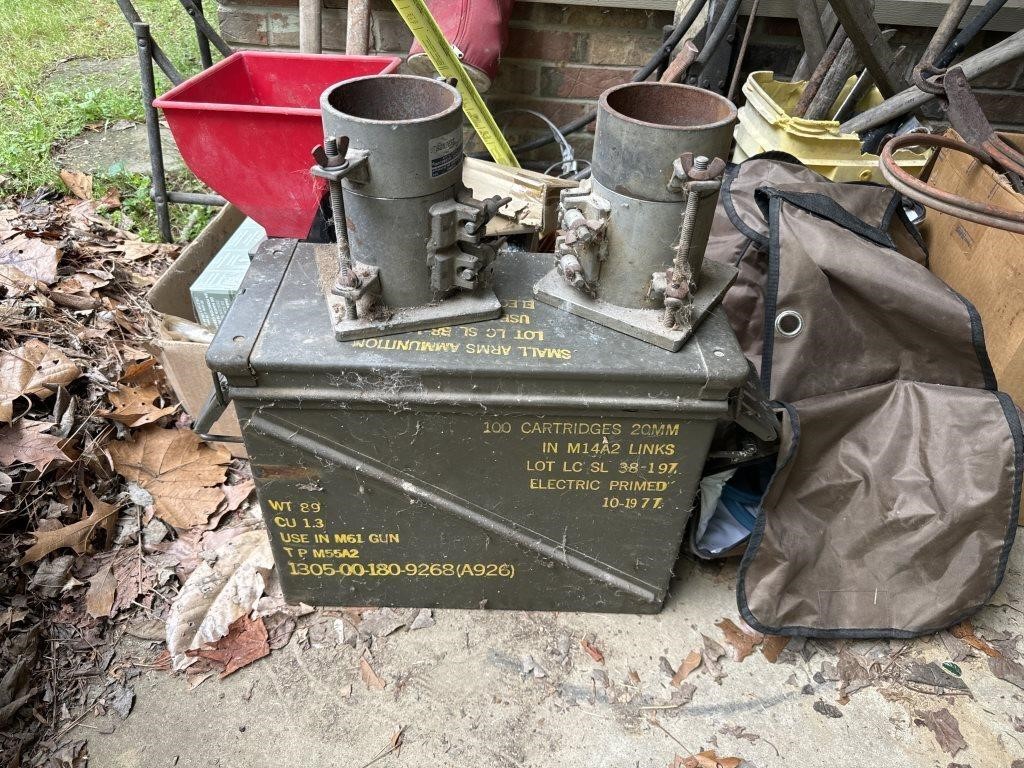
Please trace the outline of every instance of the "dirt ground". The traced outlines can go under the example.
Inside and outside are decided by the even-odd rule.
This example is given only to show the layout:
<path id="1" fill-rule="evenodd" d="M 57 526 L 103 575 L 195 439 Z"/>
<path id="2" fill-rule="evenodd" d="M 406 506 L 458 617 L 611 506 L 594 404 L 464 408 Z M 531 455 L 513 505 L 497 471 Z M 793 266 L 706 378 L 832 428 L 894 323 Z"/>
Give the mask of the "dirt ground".
<path id="1" fill-rule="evenodd" d="M 719 757 L 739 757 L 756 766 L 1018 766 L 1024 755 L 1024 689 L 992 675 L 987 655 L 946 634 L 911 641 L 791 642 L 773 665 L 757 648 L 740 662 L 715 622 L 735 615 L 735 566 L 706 566 L 686 562 L 664 612 L 656 616 L 434 610 L 434 626 L 359 637 L 357 649 L 343 642 L 335 628 L 352 614 L 329 610 L 310 615 L 285 648 L 221 681 L 211 677 L 191 690 L 185 680 L 162 671 L 144 671 L 135 681 L 135 707 L 126 721 L 113 714 L 85 719 L 73 735 L 89 741 L 90 767 L 123 768 L 166 766 L 403 765 L 544 767 L 573 766 L 673 766 L 692 753 L 713 749 Z M 1024 620 L 1024 543 L 1017 541 L 1003 587 L 973 623 L 979 636 L 1014 639 L 996 645 L 1019 652 Z M 726 652 L 715 664 L 702 664 L 677 688 L 670 683 L 673 672 L 695 648 L 709 658 L 704 634 Z M 954 657 L 965 691 L 929 686 L 920 665 L 948 663 Z M 386 686 L 379 688 L 360 674 L 361 658 L 368 658 Z M 122 653 L 145 659 L 148 650 L 136 642 L 122 645 Z M 935 724 L 934 712 L 948 711 L 957 733 Z M 585 638 L 604 659 L 596 661 L 580 644 Z M 400 747 L 390 751 L 400 729 Z"/>

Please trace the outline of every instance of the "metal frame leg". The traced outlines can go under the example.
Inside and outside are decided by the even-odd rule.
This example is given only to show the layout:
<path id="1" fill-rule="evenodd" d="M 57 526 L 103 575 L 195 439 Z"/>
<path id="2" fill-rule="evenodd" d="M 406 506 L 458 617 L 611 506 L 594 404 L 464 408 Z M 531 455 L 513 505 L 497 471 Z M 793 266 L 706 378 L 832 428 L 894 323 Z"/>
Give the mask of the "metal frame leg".
<path id="1" fill-rule="evenodd" d="M 198 29 L 202 31 L 203 35 L 225 58 L 235 52 L 206 19 L 201 6 L 201 0 L 179 0 L 179 2 L 193 20 Z"/>
<path id="2" fill-rule="evenodd" d="M 157 43 L 150 38 L 151 58 L 160 68 L 168 79 L 176 86 L 185 80 Z M 143 21 L 134 7 L 130 0 L 116 0 L 127 22 L 132 26 Z"/>
<path id="3" fill-rule="evenodd" d="M 203 69 L 207 69 L 212 66 L 212 55 L 210 42 L 201 25 L 193 17 L 198 48 Z M 195 7 L 197 13 L 205 18 L 202 0 L 193 0 Z"/>
<path id="4" fill-rule="evenodd" d="M 164 242 L 171 242 L 172 237 L 161 136 L 157 111 L 153 104 L 156 94 L 153 60 L 153 47 L 149 24 L 141 21 L 132 24 L 135 34 L 140 67 L 140 75 L 146 120 L 147 136 L 149 142 L 152 183 L 151 195 L 156 208 L 161 238 Z"/>

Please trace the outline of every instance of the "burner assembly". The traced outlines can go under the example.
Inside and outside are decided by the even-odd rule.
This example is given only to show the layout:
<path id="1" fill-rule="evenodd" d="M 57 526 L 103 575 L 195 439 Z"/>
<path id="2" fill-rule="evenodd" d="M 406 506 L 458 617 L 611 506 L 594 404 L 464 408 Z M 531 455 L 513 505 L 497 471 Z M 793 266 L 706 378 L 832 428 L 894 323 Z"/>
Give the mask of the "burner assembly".
<path id="1" fill-rule="evenodd" d="M 461 95 L 452 85 L 425 77 L 393 75 L 357 78 L 328 89 L 321 97 L 325 143 L 314 151 L 313 175 L 328 180 L 336 240 L 336 258 L 318 257 L 317 262 L 339 340 L 363 338 L 497 318 L 502 310 L 489 281 L 500 241 L 485 241 L 486 223 L 510 198 L 479 201 L 462 184 L 463 148 Z"/>
<path id="2" fill-rule="evenodd" d="M 561 227 L 555 250 L 555 267 L 535 287 L 536 296 L 544 302 L 671 351 L 679 350 L 705 315 L 718 303 L 736 275 L 729 267 L 703 259 L 737 111 L 731 102 L 715 93 L 686 85 L 644 82 L 611 87 L 599 99 L 591 179 L 578 189 L 563 191 L 561 203 Z"/>

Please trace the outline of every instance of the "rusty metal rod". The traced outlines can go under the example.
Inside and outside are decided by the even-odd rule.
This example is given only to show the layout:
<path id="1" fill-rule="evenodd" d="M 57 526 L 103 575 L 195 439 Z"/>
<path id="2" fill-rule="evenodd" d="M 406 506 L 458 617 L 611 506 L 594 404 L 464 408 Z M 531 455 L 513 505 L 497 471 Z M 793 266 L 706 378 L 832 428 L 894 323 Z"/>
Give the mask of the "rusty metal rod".
<path id="1" fill-rule="evenodd" d="M 732 101 L 740 79 L 742 65 L 744 61 L 749 41 L 756 16 L 760 0 L 753 0 L 749 13 L 748 20 L 734 66 L 732 78 L 726 96 L 731 101 Z"/>
<path id="2" fill-rule="evenodd" d="M 804 118 L 812 120 L 827 120 L 832 111 L 832 107 L 851 75 L 863 66 L 852 41 L 847 39 L 806 111 Z M 883 34 L 883 39 L 889 39 L 895 34 L 895 30 L 886 30 Z"/>
<path id="3" fill-rule="evenodd" d="M 906 81 L 895 60 L 894 54 L 888 43 L 883 39 L 881 30 L 867 7 L 873 8 L 873 4 L 862 0 L 828 0 L 846 33 L 853 42 L 861 59 L 872 75 L 879 90 L 887 97 L 893 95 L 906 86 Z"/>
<path id="4" fill-rule="evenodd" d="M 807 82 L 802 93 L 793 110 L 793 116 L 800 117 L 804 116 L 827 73 L 847 40 L 845 32 L 840 26 L 836 31 L 823 57 Z"/>
<path id="5" fill-rule="evenodd" d="M 862 112 L 841 125 L 841 131 L 845 133 L 859 133 L 884 124 L 895 118 L 914 110 L 936 98 L 936 95 L 925 92 L 916 87 L 910 87 L 875 107 Z M 1020 30 L 1002 41 L 975 55 L 963 60 L 960 64 L 968 80 L 979 77 L 1005 63 L 1024 56 L 1024 30 Z"/>
<path id="6" fill-rule="evenodd" d="M 699 50 L 692 40 L 686 39 L 682 44 L 678 53 L 666 69 L 659 80 L 659 82 L 666 83 L 673 83 L 678 82 L 679 78 L 687 71 L 689 67 L 697 57 Z"/>
<path id="7" fill-rule="evenodd" d="M 1010 210 L 965 198 L 930 185 L 899 167 L 893 155 L 901 148 L 919 146 L 963 152 L 1001 173 L 1007 170 L 994 162 L 987 151 L 988 147 L 976 148 L 966 143 L 947 137 L 924 134 L 910 134 L 891 139 L 881 150 L 880 167 L 885 178 L 893 188 L 915 201 L 946 214 L 984 225 L 1024 234 L 1024 212 Z"/>
<path id="8" fill-rule="evenodd" d="M 805 50 L 799 61 L 791 79 L 793 81 L 798 81 L 807 79 L 820 60 L 812 60 Z M 838 24 L 838 21 L 830 6 L 826 5 L 822 11 L 821 16 L 821 26 L 823 34 L 823 39 L 830 40 L 835 32 Z"/>
<path id="9" fill-rule="evenodd" d="M 369 0 L 349 0 L 346 12 L 346 31 L 345 54 L 350 55 L 366 55 L 368 51 L 368 45 L 370 29 L 370 5 Z"/>
<path id="10" fill-rule="evenodd" d="M 860 66 L 860 60 L 852 40 L 847 38 L 810 102 L 807 108 L 802 116 L 810 120 L 825 120 L 832 105 L 850 76 Z"/>
<path id="11" fill-rule="evenodd" d="M 794 0 L 794 8 L 799 27 L 800 34 L 803 42 L 805 54 L 811 62 L 820 62 L 826 49 L 827 37 L 823 30 L 817 6 L 814 0 Z"/>

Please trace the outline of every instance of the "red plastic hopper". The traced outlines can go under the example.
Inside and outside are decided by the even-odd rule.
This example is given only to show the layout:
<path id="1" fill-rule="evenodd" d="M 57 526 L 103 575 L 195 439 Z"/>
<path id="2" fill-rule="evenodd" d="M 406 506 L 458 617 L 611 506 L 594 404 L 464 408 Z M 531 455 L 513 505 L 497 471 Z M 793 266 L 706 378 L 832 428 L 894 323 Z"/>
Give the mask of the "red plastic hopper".
<path id="1" fill-rule="evenodd" d="M 310 55 L 267 51 L 239 51 L 176 87 L 154 102 L 163 112 L 185 162 L 199 179 L 264 227 L 269 237 L 306 238 L 326 189 L 325 182 L 310 175 L 312 149 L 323 141 L 319 96 L 331 85 L 352 78 L 395 71 L 401 60 L 393 56 Z"/>

